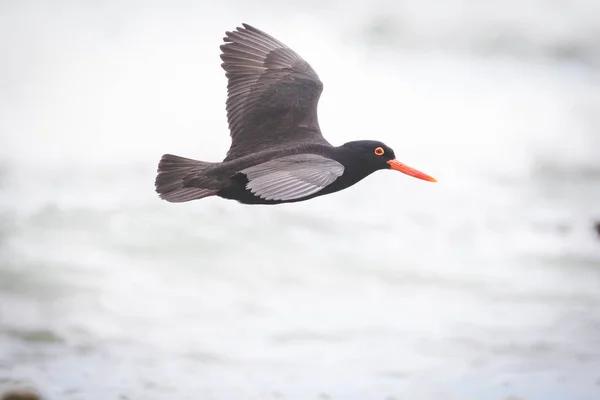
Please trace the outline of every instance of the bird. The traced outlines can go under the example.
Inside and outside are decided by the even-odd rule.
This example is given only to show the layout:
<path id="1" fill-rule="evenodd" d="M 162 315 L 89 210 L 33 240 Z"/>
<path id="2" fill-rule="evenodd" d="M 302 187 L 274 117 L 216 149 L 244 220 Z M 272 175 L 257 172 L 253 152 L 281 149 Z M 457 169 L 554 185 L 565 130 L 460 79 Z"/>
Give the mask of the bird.
<path id="1" fill-rule="evenodd" d="M 304 201 L 343 190 L 355 184 L 376 171 L 390 169 L 427 181 L 436 182 L 434 178 L 398 161 L 392 148 L 379 141 L 371 140 L 351 141 L 335 147 L 325 139 L 320 130 L 317 113 L 318 103 L 324 86 L 314 69 L 296 52 L 272 36 L 244 22 L 233 31 L 226 31 L 220 55 L 227 80 L 226 112 L 232 144 L 222 162 L 208 162 L 164 153 L 159 162 L 154 186 L 159 197 L 169 202 L 180 203 L 215 196 L 250 205 L 271 205 Z"/>

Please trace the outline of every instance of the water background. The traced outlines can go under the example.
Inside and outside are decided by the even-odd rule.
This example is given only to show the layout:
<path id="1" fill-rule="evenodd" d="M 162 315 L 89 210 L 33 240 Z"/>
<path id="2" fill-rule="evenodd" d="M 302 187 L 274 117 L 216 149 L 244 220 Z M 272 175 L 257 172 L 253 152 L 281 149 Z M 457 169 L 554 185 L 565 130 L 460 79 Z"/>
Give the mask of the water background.
<path id="1" fill-rule="evenodd" d="M 245 399 L 590 400 L 600 398 L 600 243 L 591 226 L 600 218 L 600 2 L 595 0 L 419 1 L 131 1 L 7 1 L 0 1 L 0 386 L 33 385 L 49 399 Z M 226 84 L 218 53 L 223 33 L 246 21 L 278 37 L 309 61 L 326 85 L 319 107 L 321 129 L 332 143 L 375 138 L 391 146 L 400 160 L 439 179 L 436 185 L 384 170 L 348 190 L 302 203 L 274 207 L 246 206 L 216 198 L 183 204 L 161 202 L 152 190 L 157 161 L 166 152 L 207 160 L 221 160 L 229 145 L 224 105 Z"/>

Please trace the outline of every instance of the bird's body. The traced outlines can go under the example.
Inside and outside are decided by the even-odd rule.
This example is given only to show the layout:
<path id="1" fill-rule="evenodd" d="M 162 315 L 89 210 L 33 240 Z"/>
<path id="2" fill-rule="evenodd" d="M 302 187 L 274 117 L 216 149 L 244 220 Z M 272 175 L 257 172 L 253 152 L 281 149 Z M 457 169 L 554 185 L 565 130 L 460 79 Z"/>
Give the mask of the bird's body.
<path id="1" fill-rule="evenodd" d="M 155 185 L 160 197 L 171 202 L 184 202 L 211 196 L 217 196 L 247 204 L 275 204 L 301 201 L 347 188 L 379 169 L 394 169 L 422 179 L 434 181 L 431 177 L 395 161 L 394 151 L 382 143 L 375 141 L 357 141 L 334 147 L 322 136 L 318 123 L 317 106 L 323 86 L 317 75 L 307 62 L 285 45 L 260 30 L 245 24 L 243 28 L 226 33 L 221 57 L 228 81 L 227 111 L 232 143 L 224 162 L 204 162 L 167 154 L 160 161 Z"/>

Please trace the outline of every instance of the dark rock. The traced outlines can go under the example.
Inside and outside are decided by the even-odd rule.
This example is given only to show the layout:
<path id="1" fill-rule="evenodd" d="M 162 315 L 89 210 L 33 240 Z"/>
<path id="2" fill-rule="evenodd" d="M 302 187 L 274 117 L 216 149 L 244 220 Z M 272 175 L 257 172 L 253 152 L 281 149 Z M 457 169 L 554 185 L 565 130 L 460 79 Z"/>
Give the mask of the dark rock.
<path id="1" fill-rule="evenodd" d="M 35 393 L 30 391 L 17 390 L 14 390 L 7 392 L 2 395 L 1 400 L 42 400 L 42 399 L 39 395 Z"/>

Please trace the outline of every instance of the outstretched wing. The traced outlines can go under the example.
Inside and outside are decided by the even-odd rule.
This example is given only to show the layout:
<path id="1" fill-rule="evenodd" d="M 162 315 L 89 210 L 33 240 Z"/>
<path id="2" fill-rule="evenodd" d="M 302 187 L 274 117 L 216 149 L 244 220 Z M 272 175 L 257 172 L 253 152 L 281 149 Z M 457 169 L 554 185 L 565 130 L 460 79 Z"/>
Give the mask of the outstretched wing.
<path id="1" fill-rule="evenodd" d="M 296 200 L 317 193 L 335 181 L 344 171 L 344 166 L 336 161 L 322 156 L 311 154 L 299 154 L 284 157 L 253 166 L 241 171 L 248 178 L 247 189 L 260 198 L 267 200 Z"/>
<path id="2" fill-rule="evenodd" d="M 228 98 L 226 104 L 227 114 L 232 142 L 226 160 L 234 159 L 248 154 L 282 145 L 291 145 L 309 142 L 330 145 L 322 136 L 318 125 L 317 108 L 323 85 L 315 71 L 299 55 L 282 43 L 269 35 L 247 24 L 233 32 L 226 32 L 225 43 L 221 47 L 222 66 L 228 79 Z"/>

